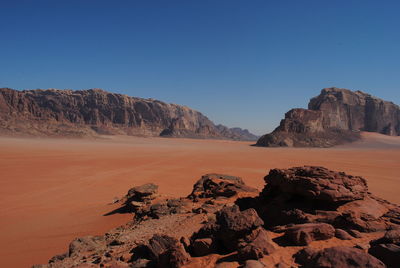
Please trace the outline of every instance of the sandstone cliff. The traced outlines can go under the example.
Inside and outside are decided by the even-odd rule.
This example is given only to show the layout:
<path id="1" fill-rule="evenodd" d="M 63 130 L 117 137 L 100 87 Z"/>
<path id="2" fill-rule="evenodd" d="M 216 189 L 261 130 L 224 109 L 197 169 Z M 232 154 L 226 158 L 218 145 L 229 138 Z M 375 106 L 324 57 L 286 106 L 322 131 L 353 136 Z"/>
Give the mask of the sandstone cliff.
<path id="1" fill-rule="evenodd" d="M 67 136 L 95 136 L 99 134 L 115 134 L 149 136 L 161 136 L 199 138 L 248 139 L 244 136 L 229 130 L 222 132 L 205 116 L 199 112 L 185 106 L 165 103 L 157 100 L 130 97 L 126 95 L 110 93 L 100 89 L 80 90 L 76 91 L 70 90 L 27 90 L 21 91 L 5 88 L 0 88 L 0 134 L 11 135 Z"/>
<path id="2" fill-rule="evenodd" d="M 363 131 L 376 132 L 388 135 L 396 136 L 400 135 L 400 107 L 391 102 L 385 101 L 360 91 L 351 91 L 346 89 L 332 88 L 326 88 L 322 90 L 320 95 L 311 99 L 307 109 L 293 109 L 286 113 L 284 118 L 280 124 L 272 133 L 264 135 L 257 141 L 257 145 L 262 146 L 269 146 L 328 147 L 348 142 L 354 141 L 360 138 L 359 131 Z"/>

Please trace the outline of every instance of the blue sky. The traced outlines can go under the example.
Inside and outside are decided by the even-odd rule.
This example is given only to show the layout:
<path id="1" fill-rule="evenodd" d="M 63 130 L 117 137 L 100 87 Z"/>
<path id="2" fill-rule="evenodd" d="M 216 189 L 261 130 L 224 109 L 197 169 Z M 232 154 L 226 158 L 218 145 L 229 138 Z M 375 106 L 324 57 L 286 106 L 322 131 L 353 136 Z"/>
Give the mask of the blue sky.
<path id="1" fill-rule="evenodd" d="M 322 88 L 333 86 L 365 91 L 400 105 L 400 1 L 355 0 L 275 1 L 216 0 L 104 1 L 99 0 L 13 1 L 1 0 L 0 5 L 0 49 L 0 86 L 21 89 L 51 88 L 70 89 L 102 88 L 110 91 L 186 105 L 201 111 L 216 123 L 247 128 L 260 135 L 275 128 L 286 111 L 295 107 L 306 107 L 310 97 L 317 95 Z"/>

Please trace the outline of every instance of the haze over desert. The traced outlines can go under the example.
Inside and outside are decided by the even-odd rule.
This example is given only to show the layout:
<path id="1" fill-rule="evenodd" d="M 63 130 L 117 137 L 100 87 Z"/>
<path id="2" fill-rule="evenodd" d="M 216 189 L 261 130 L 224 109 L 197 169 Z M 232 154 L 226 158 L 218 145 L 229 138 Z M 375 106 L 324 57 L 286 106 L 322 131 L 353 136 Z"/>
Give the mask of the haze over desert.
<path id="1" fill-rule="evenodd" d="M 150 182 L 160 185 L 160 194 L 178 197 L 189 195 L 193 185 L 203 174 L 210 173 L 228 174 L 242 177 L 247 184 L 261 190 L 264 183 L 263 178 L 271 168 L 284 168 L 307 165 L 323 166 L 330 169 L 366 177 L 370 191 L 391 202 L 400 203 L 399 189 L 400 185 L 400 138 L 371 133 L 363 133 L 363 140 L 352 144 L 331 148 L 263 148 L 251 146 L 252 142 L 240 142 L 234 141 L 127 137 L 125 136 L 105 136 L 99 139 L 4 138 L 0 138 L 0 168 L 1 180 L 0 227 L 2 234 L 0 253 L 2 267 L 27 267 L 35 263 L 45 263 L 52 256 L 66 251 L 68 243 L 78 236 L 102 234 L 108 230 L 123 224 L 132 218 L 132 214 L 115 214 L 108 216 L 102 215 L 115 209 L 117 205 L 110 205 L 115 197 L 122 197 L 130 187 Z"/>

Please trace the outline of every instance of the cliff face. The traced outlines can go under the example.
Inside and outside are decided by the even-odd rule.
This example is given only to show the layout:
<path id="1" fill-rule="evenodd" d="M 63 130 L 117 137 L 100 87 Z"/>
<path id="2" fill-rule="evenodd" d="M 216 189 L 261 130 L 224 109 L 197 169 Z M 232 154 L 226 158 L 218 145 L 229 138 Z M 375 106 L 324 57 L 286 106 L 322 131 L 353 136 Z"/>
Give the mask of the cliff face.
<path id="1" fill-rule="evenodd" d="M 99 89 L 81 90 L 77 91 L 67 90 L 34 90 L 18 91 L 2 87 L 0 91 L 0 133 L 12 135 L 16 134 L 27 135 L 60 136 L 94 136 L 100 134 L 119 134 L 153 136 L 188 137 L 193 138 L 229 138 L 242 139 L 242 137 L 231 133 L 221 133 L 217 127 L 206 117 L 199 112 L 184 106 L 165 103 L 157 100 L 136 98 L 125 95 L 110 93 Z"/>
<path id="2" fill-rule="evenodd" d="M 382 100 L 360 91 L 355 92 L 345 89 L 331 88 L 327 88 L 322 90 L 320 95 L 311 99 L 307 109 L 294 109 L 286 113 L 285 117 L 277 128 L 271 133 L 263 136 L 257 141 L 257 145 L 262 146 L 284 146 L 313 147 L 328 147 L 348 142 L 354 141 L 360 138 L 358 131 L 363 131 L 376 132 L 388 135 L 396 136 L 400 135 L 400 108 L 394 103 Z"/>

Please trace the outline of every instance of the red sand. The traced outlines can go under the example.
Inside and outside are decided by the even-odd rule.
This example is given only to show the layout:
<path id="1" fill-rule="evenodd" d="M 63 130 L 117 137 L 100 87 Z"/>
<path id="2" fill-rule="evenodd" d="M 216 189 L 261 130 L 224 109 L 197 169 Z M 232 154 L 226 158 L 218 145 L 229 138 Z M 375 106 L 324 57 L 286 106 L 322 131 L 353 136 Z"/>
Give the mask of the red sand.
<path id="1" fill-rule="evenodd" d="M 110 229 L 126 222 L 130 215 L 101 216 L 107 212 L 113 210 L 115 206 L 107 205 L 114 197 L 124 195 L 130 187 L 148 182 L 159 184 L 161 193 L 177 196 L 187 195 L 191 190 L 192 185 L 202 174 L 216 172 L 242 176 L 247 183 L 260 189 L 264 186 L 263 178 L 271 168 L 284 168 L 302 165 L 322 165 L 333 170 L 344 171 L 354 175 L 360 175 L 366 178 L 373 193 L 395 203 L 400 203 L 400 137 L 391 137 L 375 134 L 364 134 L 365 141 L 346 146 L 328 149 L 252 148 L 248 142 L 152 138 L 113 137 L 103 140 L 31 139 L 0 138 L 0 213 L 1 217 L 0 258 L 2 267 L 27 267 L 36 263 L 45 263 L 52 256 L 66 251 L 69 243 L 73 238 L 89 234 L 101 234 Z"/>

